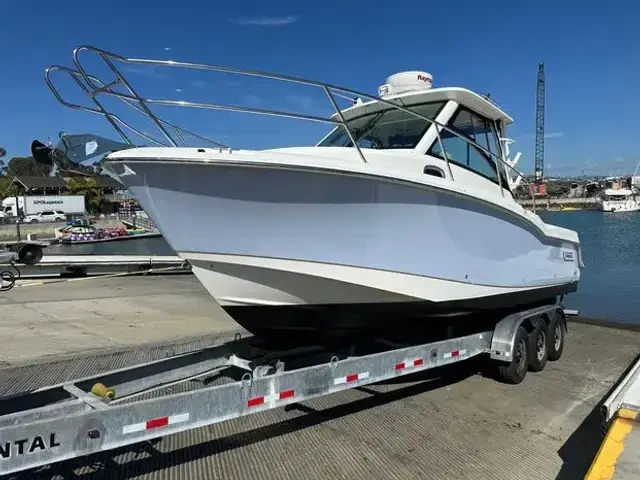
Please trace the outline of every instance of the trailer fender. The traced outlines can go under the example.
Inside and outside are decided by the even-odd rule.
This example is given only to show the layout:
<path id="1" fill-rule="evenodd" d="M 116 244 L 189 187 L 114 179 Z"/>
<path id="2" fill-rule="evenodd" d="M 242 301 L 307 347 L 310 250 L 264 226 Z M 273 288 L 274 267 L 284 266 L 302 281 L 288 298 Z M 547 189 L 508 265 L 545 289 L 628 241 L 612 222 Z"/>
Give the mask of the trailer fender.
<path id="1" fill-rule="evenodd" d="M 562 310 L 560 306 L 554 304 L 514 313 L 507 316 L 496 325 L 492 338 L 490 355 L 491 359 L 503 362 L 511 362 L 514 354 L 515 338 L 519 327 L 523 326 L 528 332 L 532 331 L 539 320 L 542 319 L 548 323 L 551 316 Z M 564 319 L 564 315 L 560 314 L 566 329 L 566 323 Z"/>

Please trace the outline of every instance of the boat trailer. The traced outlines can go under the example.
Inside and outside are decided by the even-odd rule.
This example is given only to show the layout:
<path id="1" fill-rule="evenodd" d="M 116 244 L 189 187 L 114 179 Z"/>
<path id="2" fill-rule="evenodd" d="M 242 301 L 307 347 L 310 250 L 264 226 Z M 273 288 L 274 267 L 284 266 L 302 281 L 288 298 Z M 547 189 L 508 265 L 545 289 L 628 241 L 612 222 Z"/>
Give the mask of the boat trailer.
<path id="1" fill-rule="evenodd" d="M 0 398 L 0 475 L 18 472 L 121 447 L 263 411 L 286 406 L 333 393 L 457 363 L 483 356 L 499 381 L 516 384 L 523 380 L 528 371 L 541 371 L 548 360 L 558 360 L 562 354 L 567 326 L 562 305 L 555 303 L 512 314 L 492 322 L 495 328 L 459 336 L 450 329 L 441 337 L 435 339 L 414 335 L 410 338 L 363 339 L 329 345 L 311 345 L 303 347 L 272 346 L 255 337 L 239 338 L 227 343 L 147 363 L 110 371 L 94 376 Z"/>
<path id="2" fill-rule="evenodd" d="M 0 243 L 0 292 L 4 292 L 12 289 L 22 274 L 18 267 L 17 263 L 30 266 L 35 265 L 41 261 L 43 257 L 43 250 L 48 244 L 44 242 L 28 240 L 26 241 L 21 241 L 5 243 Z"/>
<path id="3" fill-rule="evenodd" d="M 43 249 L 47 247 L 50 243 L 34 240 L 23 240 L 25 241 L 3 242 L 5 243 L 0 242 L 0 264 L 6 263 L 13 260 L 25 265 L 34 265 L 40 262 L 43 257 Z"/>

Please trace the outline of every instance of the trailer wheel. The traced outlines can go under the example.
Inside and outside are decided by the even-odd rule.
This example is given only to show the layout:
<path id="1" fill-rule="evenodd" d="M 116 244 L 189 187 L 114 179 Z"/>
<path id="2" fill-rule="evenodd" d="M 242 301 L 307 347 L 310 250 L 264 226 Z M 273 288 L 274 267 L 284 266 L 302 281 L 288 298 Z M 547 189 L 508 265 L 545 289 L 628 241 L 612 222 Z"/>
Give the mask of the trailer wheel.
<path id="1" fill-rule="evenodd" d="M 548 359 L 551 361 L 559 360 L 563 352 L 565 338 L 566 332 L 564 323 L 559 312 L 556 312 L 553 316 L 550 322 L 547 330 L 548 346 Z"/>
<path id="2" fill-rule="evenodd" d="M 520 326 L 516 332 L 514 342 L 514 354 L 511 362 L 507 364 L 501 363 L 497 365 L 497 374 L 500 381 L 511 384 L 518 384 L 522 382 L 526 375 L 528 369 L 529 359 L 529 337 L 524 327 Z"/>
<path id="3" fill-rule="evenodd" d="M 27 265 L 33 265 L 38 263 L 42 259 L 43 255 L 43 250 L 39 245 L 28 244 L 21 247 L 18 252 L 18 262 Z"/>
<path id="4" fill-rule="evenodd" d="M 529 350 L 528 348 L 529 357 L 528 362 L 530 370 L 536 372 L 542 371 L 546 366 L 548 355 L 548 331 L 546 322 L 540 317 L 535 328 L 529 335 Z"/>

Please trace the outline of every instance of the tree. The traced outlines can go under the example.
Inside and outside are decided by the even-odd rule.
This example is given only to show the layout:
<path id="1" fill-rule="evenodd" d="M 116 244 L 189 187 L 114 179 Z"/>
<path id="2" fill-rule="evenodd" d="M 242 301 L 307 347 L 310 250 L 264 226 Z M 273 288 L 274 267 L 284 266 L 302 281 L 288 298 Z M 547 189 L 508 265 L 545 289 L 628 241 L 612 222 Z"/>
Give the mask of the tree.
<path id="1" fill-rule="evenodd" d="M 51 166 L 44 165 L 39 163 L 32 157 L 12 157 L 4 168 L 4 175 L 12 177 L 17 176 L 48 176 L 51 170 Z"/>
<path id="2" fill-rule="evenodd" d="M 73 177 L 68 182 L 69 195 L 84 195 L 87 209 L 90 213 L 96 213 L 101 210 L 103 202 L 101 189 L 95 179 L 88 177 Z"/>

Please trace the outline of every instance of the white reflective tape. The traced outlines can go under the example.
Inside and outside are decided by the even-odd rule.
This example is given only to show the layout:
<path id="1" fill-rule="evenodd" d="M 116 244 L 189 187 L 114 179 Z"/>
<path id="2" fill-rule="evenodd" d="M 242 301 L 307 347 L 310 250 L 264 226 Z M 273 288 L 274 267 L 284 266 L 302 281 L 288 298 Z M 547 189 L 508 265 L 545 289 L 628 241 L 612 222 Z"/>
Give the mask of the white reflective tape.
<path id="1" fill-rule="evenodd" d="M 129 425 L 123 427 L 123 431 L 122 429 L 123 434 L 126 434 L 138 432 L 146 430 L 146 422 L 142 422 L 142 423 L 133 424 Z"/>
<path id="2" fill-rule="evenodd" d="M 169 416 L 169 424 L 172 424 L 181 423 L 189 420 L 189 413 L 182 413 L 184 414 L 179 414 L 171 416 Z"/>
<path id="3" fill-rule="evenodd" d="M 405 368 L 416 368 L 414 367 L 422 366 L 424 362 L 422 358 L 416 358 L 414 359 L 405 361 Z"/>
<path id="4" fill-rule="evenodd" d="M 347 376 L 334 379 L 334 384 L 337 385 L 355 382 L 360 380 L 369 378 L 369 372 L 363 372 L 361 373 L 355 374 L 351 374 Z"/>
<path id="5" fill-rule="evenodd" d="M 458 352 L 457 350 L 457 355 L 454 357 L 453 352 L 444 353 L 443 358 L 448 359 L 453 357 L 455 358 L 461 357 L 465 355 L 466 355 L 467 351 L 465 350 L 459 350 Z"/>
<path id="6" fill-rule="evenodd" d="M 144 422 L 128 425 L 124 426 L 122 430 L 122 434 L 127 434 L 139 432 L 147 430 L 149 422 L 153 422 L 159 419 L 151 419 Z M 171 425 L 188 421 L 189 417 L 189 413 L 181 413 L 183 414 L 178 414 L 167 417 L 158 417 L 162 419 L 165 418 L 167 419 L 167 425 Z M 158 426 L 154 427 L 152 426 L 148 429 L 158 428 L 162 428 L 162 426 Z"/>

